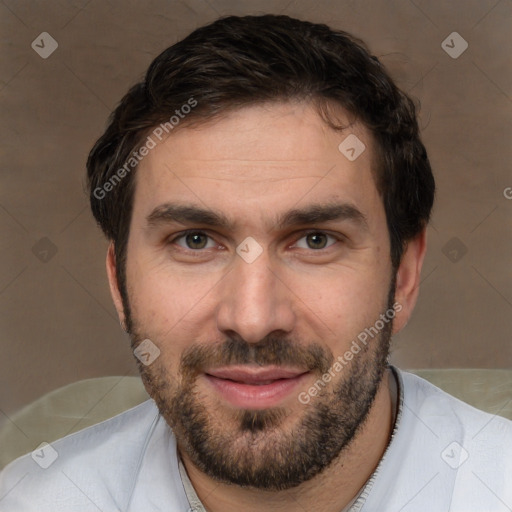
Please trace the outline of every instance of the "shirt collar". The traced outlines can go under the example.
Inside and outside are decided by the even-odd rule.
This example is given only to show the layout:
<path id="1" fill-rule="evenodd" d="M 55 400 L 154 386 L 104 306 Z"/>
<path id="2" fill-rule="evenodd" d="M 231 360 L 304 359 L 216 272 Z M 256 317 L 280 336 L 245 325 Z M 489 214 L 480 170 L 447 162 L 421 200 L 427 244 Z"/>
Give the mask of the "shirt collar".
<path id="1" fill-rule="evenodd" d="M 404 400 L 403 383 L 402 377 L 398 369 L 392 365 L 388 365 L 395 379 L 396 385 L 396 402 L 394 426 L 386 449 L 376 468 L 354 500 L 343 510 L 340 512 L 360 512 L 362 509 L 370 493 L 376 479 L 390 450 L 390 447 L 399 429 L 402 422 L 403 412 L 403 404 Z"/>

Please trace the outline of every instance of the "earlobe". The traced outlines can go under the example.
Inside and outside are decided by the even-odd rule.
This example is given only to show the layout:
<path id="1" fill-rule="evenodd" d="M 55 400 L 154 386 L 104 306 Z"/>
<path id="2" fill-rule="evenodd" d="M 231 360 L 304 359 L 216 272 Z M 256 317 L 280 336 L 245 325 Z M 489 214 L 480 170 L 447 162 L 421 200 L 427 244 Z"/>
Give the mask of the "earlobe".
<path id="1" fill-rule="evenodd" d="M 419 291 L 420 277 L 427 245 L 426 238 L 426 229 L 423 229 L 421 233 L 407 243 L 407 247 L 403 254 L 397 273 L 396 279 L 395 302 L 401 305 L 401 311 L 396 315 L 393 326 L 393 332 L 397 333 L 406 325 L 411 315 L 416 303 Z"/>
<path id="2" fill-rule="evenodd" d="M 121 327 L 126 331 L 125 317 L 123 303 L 119 289 L 117 277 L 117 267 L 114 247 L 114 243 L 110 242 L 107 252 L 106 261 L 106 267 L 110 290 L 113 301 L 117 311 Z"/>

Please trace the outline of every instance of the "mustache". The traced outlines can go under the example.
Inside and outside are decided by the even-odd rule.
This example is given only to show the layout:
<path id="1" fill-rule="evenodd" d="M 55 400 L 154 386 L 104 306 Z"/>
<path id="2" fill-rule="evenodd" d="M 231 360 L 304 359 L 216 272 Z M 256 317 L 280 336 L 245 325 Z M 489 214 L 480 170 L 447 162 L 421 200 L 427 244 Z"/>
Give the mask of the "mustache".
<path id="1" fill-rule="evenodd" d="M 334 358 L 333 353 L 319 345 L 314 343 L 304 346 L 283 337 L 269 335 L 259 342 L 250 343 L 239 337 L 233 337 L 219 343 L 211 344 L 193 344 L 182 355 L 180 365 L 181 372 L 186 376 L 194 376 L 209 368 L 241 364 L 256 364 L 262 366 L 272 365 L 281 366 L 287 365 L 294 366 L 310 371 L 316 371 L 322 374 L 326 373 L 332 365 Z"/>

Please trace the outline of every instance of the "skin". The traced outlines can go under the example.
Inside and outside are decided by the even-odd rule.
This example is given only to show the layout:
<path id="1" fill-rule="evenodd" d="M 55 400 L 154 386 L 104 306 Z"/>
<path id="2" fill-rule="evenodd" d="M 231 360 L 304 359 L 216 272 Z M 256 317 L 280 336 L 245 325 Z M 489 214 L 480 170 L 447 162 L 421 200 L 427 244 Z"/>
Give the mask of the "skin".
<path id="1" fill-rule="evenodd" d="M 311 105 L 300 103 L 279 103 L 245 108 L 212 123 L 178 130 L 152 150 L 139 165 L 127 253 L 127 280 L 132 318 L 144 337 L 153 340 L 162 352 L 152 367 L 180 382 L 179 359 L 191 344 L 211 345 L 236 335 L 253 344 L 273 333 L 285 333 L 302 347 L 313 341 L 335 357 L 344 354 L 357 334 L 373 324 L 385 310 L 391 277 L 390 245 L 384 208 L 372 175 L 373 140 L 368 130 L 356 121 L 343 132 L 331 130 Z M 177 438 L 183 461 L 197 494 L 209 512 L 318 510 L 338 512 L 356 495 L 376 467 L 387 446 L 393 423 L 395 388 L 390 372 L 386 370 L 366 419 L 352 441 L 324 471 L 294 488 L 274 492 L 221 483 L 202 472 L 187 454 L 186 443 Z M 417 300 L 420 273 L 426 247 L 425 231 L 409 242 L 397 273 L 395 299 L 402 307 L 393 322 L 393 332 L 398 332 L 407 322 Z M 233 230 L 196 224 L 162 223 L 149 228 L 146 217 L 159 205 L 176 202 L 219 211 L 233 221 Z M 332 203 L 351 204 L 364 215 L 366 225 L 347 219 L 278 228 L 275 218 L 288 210 Z M 214 423 L 225 429 L 234 428 L 236 408 L 225 400 L 202 378 L 197 378 L 196 388 Z M 285 398 L 280 405 L 287 414 L 279 428 L 288 433 L 308 409 L 296 399 L 299 391 L 306 391 L 318 378 L 318 374 L 307 374 L 299 389 Z M 112 294 L 121 322 L 126 319 L 116 277 L 116 264 L 112 244 L 107 255 L 107 270 Z M 367 149 L 352 163 L 337 148 L 349 133 L 357 135 Z M 253 237 L 264 251 L 254 262 L 248 264 L 235 251 L 244 238 Z M 207 249 L 188 249 L 184 238 L 176 238 L 186 229 L 200 230 L 211 237 Z M 305 237 L 310 228 L 332 236 L 323 250 L 310 248 Z M 332 387 L 344 377 L 344 370 L 332 378 Z M 256 450 L 264 446 L 265 437 L 259 437 Z"/>

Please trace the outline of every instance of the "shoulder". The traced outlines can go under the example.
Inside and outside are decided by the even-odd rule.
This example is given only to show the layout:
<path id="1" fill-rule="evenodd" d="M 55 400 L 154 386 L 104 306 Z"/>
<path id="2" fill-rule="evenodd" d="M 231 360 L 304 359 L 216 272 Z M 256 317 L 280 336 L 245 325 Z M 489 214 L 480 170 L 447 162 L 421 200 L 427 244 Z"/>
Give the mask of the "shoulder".
<path id="1" fill-rule="evenodd" d="M 0 510 L 8 512 L 12 511 L 81 510 L 89 510 L 98 507 L 103 510 L 123 509 L 123 502 L 128 499 L 126 492 L 137 477 L 138 469 L 146 444 L 158 422 L 159 416 L 157 408 L 151 399 L 138 406 L 110 419 L 51 443 L 10 463 L 0 474 Z"/>
<path id="2" fill-rule="evenodd" d="M 406 372 L 401 372 L 404 389 L 404 417 L 409 425 L 410 440 L 425 461 L 430 461 L 427 467 L 436 469 L 440 483 L 439 490 L 444 486 L 450 498 L 453 511 L 489 510 L 491 506 L 500 511 L 503 503 L 512 503 L 512 421 L 500 416 L 482 411 L 460 400 L 421 378 Z M 413 437 L 420 442 L 412 441 Z M 427 455 L 426 450 L 432 451 Z"/>
<path id="3" fill-rule="evenodd" d="M 512 422 L 504 418 L 481 411 L 449 394 L 424 379 L 410 373 L 393 368 L 397 376 L 400 389 L 400 405 L 396 428 L 368 493 L 364 510 L 413 510 L 417 512 L 428 512 L 434 510 L 449 510 L 453 512 L 480 512 L 485 511 L 505 512 L 511 509 L 503 504 L 512 504 Z"/>
<path id="4" fill-rule="evenodd" d="M 402 370 L 397 370 L 401 377 L 404 389 L 404 402 L 409 406 L 414 408 L 416 413 L 420 413 L 422 418 L 437 418 L 440 422 L 441 418 L 447 418 L 452 422 L 456 422 L 460 427 L 464 427 L 465 431 L 474 435 L 481 429 L 483 434 L 482 439 L 492 440 L 494 438 L 500 439 L 503 434 L 512 434 L 512 421 L 498 415 L 485 412 L 472 406 L 448 393 L 426 380 L 418 376 Z"/>

